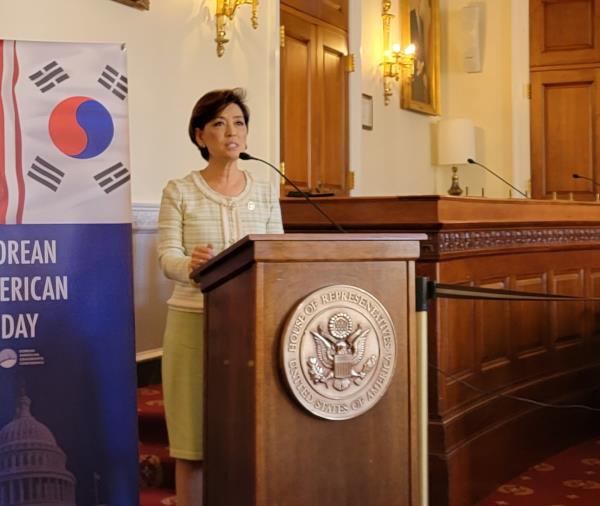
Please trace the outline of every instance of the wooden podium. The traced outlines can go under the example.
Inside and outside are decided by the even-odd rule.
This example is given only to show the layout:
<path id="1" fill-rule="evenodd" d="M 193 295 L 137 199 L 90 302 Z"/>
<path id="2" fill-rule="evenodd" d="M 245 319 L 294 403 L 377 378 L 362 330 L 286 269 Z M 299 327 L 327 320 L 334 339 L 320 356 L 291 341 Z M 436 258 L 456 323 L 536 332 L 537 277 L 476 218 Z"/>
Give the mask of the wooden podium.
<path id="1" fill-rule="evenodd" d="M 288 506 L 321 505 L 418 506 L 420 502 L 420 483 L 418 433 L 417 361 L 414 290 L 415 260 L 418 256 L 421 234 L 288 234 L 248 236 L 217 256 L 194 276 L 205 295 L 206 362 L 205 367 L 206 391 L 204 497 L 205 506 L 225 505 Z M 358 416 L 342 420 L 329 420 L 313 414 L 296 399 L 301 390 L 288 387 L 286 365 L 281 348 L 289 319 L 313 293 L 331 285 L 353 287 L 373 296 L 387 311 L 395 330 L 395 366 L 385 393 L 372 407 Z M 376 314 L 368 302 L 358 303 L 359 296 L 347 314 L 357 313 L 363 303 L 371 318 Z M 343 395 L 324 383 L 313 386 L 328 395 Z M 305 338 L 311 346 L 309 333 L 326 332 L 314 325 L 304 330 Z M 371 344 L 378 329 L 372 328 L 369 337 Z M 320 294 L 322 302 L 330 296 Z"/>

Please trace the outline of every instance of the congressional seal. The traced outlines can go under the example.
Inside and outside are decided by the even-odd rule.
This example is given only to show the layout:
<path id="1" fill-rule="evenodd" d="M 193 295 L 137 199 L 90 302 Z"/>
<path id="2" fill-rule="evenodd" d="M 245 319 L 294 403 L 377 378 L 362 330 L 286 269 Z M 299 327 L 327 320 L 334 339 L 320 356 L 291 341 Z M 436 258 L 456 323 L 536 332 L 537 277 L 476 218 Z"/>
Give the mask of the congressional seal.
<path id="1" fill-rule="evenodd" d="M 300 302 L 287 320 L 281 339 L 281 354 L 284 376 L 290 391 L 298 402 L 315 416 L 331 420 L 343 420 L 353 418 L 371 409 L 383 396 L 392 380 L 396 361 L 396 337 L 392 320 L 382 303 L 367 291 L 350 285 L 332 285 L 313 292 Z"/>

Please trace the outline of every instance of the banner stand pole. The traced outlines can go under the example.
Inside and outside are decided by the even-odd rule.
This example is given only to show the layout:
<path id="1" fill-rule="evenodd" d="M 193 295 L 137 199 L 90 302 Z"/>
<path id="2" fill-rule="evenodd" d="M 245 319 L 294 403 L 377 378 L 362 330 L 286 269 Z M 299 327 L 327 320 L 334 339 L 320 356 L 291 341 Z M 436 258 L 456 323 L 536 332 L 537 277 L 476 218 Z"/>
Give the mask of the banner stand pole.
<path id="1" fill-rule="evenodd" d="M 429 502 L 428 497 L 428 329 L 427 325 L 428 315 L 428 307 L 429 295 L 428 291 L 429 281 L 427 277 L 416 277 L 415 283 L 416 289 L 417 366 L 418 411 L 420 476 L 421 476 L 420 488 L 421 506 L 428 506 Z"/>

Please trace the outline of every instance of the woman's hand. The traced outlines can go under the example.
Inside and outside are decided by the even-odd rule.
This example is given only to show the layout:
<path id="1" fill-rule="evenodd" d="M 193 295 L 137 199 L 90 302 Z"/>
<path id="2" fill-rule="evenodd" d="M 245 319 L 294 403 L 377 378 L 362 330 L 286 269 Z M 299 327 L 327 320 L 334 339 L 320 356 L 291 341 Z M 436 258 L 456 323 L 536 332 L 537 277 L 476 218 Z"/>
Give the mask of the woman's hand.
<path id="1" fill-rule="evenodd" d="M 212 244 L 210 243 L 204 246 L 197 246 L 193 249 L 192 253 L 189 267 L 190 271 L 194 270 L 205 263 L 209 260 L 214 257 L 214 252 Z"/>

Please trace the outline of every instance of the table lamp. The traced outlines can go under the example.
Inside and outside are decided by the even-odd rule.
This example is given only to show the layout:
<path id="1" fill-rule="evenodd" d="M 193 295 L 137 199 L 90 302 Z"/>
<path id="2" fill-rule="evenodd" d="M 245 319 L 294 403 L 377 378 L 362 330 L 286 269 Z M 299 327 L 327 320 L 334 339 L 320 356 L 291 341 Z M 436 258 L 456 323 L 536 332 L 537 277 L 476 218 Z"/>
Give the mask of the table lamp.
<path id="1" fill-rule="evenodd" d="M 463 193 L 458 180 L 458 165 L 467 164 L 467 159 L 471 158 L 475 158 L 475 132 L 473 123 L 470 119 L 454 118 L 448 118 L 440 120 L 437 124 L 437 133 L 438 165 L 452 165 L 452 182 L 447 194 L 457 196 Z"/>

